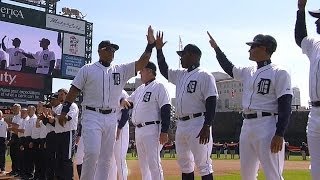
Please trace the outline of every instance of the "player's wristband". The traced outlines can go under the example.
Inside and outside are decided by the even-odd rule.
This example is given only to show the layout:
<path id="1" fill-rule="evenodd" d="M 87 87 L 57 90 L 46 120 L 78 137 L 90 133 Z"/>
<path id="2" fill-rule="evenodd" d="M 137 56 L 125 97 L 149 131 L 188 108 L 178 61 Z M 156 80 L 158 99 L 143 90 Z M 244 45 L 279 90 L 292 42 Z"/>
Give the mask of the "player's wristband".
<path id="1" fill-rule="evenodd" d="M 63 107 L 61 112 L 68 113 L 70 109 L 70 107 L 72 103 L 71 103 L 67 101 L 66 100 L 63 104 Z"/>
<path id="2" fill-rule="evenodd" d="M 152 53 L 152 50 L 155 46 L 155 42 L 151 44 L 149 44 L 147 45 L 145 51 L 147 53 Z"/>

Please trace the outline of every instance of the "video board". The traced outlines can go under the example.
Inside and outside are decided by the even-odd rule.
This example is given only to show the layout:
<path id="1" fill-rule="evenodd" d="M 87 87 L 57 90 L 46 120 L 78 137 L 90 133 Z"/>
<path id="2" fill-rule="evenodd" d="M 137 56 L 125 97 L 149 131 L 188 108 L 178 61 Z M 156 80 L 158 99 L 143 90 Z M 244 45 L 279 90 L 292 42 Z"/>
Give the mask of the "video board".
<path id="1" fill-rule="evenodd" d="M 0 2 L 0 38 L 2 44 L 0 50 L 0 69 L 23 72 L 24 73 L 41 74 L 56 78 L 69 79 L 73 79 L 77 72 L 85 63 L 86 35 L 86 21 L 80 19 L 76 19 L 54 14 L 50 14 L 37 10 Z"/>

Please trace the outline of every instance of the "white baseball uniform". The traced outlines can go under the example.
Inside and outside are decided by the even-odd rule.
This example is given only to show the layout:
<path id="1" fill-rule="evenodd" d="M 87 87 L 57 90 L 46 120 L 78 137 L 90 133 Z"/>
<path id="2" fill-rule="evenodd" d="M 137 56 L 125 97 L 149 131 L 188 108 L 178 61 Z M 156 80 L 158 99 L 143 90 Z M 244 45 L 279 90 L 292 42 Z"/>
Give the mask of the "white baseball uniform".
<path id="1" fill-rule="evenodd" d="M 77 128 L 79 111 L 78 107 L 75 103 L 71 103 L 70 110 L 67 114 L 67 116 L 71 118 L 71 120 L 66 122 L 63 127 L 60 125 L 58 119 L 55 120 L 55 127 L 54 127 L 57 146 L 56 149 L 56 157 L 57 161 L 56 176 L 60 179 L 72 179 L 73 175 L 73 167 L 72 158 L 74 153 L 75 147 L 75 132 Z M 61 105 L 56 108 L 56 113 L 57 115 L 61 114 L 62 107 Z"/>
<path id="2" fill-rule="evenodd" d="M 153 81 L 147 84 L 148 85 L 143 84 L 136 89 L 128 99 L 133 102 L 132 119 L 132 123 L 136 126 L 140 124 L 144 127 L 135 127 L 135 138 L 139 161 L 142 178 L 142 180 L 163 180 L 163 172 L 161 164 L 160 152 L 162 148 L 162 146 L 159 141 L 161 130 L 161 107 L 167 104 L 170 104 L 170 98 L 167 90 L 163 84 L 156 80 Z M 158 122 L 158 123 L 148 125 L 144 125 L 148 122 Z"/>
<path id="3" fill-rule="evenodd" d="M 176 144 L 176 150 L 178 158 L 178 163 L 183 174 L 184 173 L 190 173 L 194 171 L 194 165 L 196 165 L 200 175 L 203 176 L 213 173 L 212 162 L 210 157 L 213 143 L 211 135 L 208 144 L 199 144 L 199 138 L 196 138 L 203 126 L 204 122 L 204 112 L 206 112 L 205 103 L 207 98 L 211 96 L 218 96 L 215 80 L 212 74 L 203 70 L 200 68 L 196 68 L 189 72 L 186 70 L 168 70 L 168 81 L 176 85 L 176 115 L 180 118 L 189 116 L 190 120 L 179 120 L 177 123 L 177 127 L 175 140 Z M 198 117 L 194 117 L 194 115 L 199 113 L 202 115 Z"/>
<path id="4" fill-rule="evenodd" d="M 128 173 L 128 169 L 126 159 L 126 155 L 128 150 L 129 140 L 129 123 L 127 122 L 123 128 L 121 130 L 119 137 L 119 139 L 115 142 L 114 147 L 113 154 L 111 162 L 111 166 L 109 174 L 108 179 L 112 179 L 127 180 Z M 117 110 L 117 118 L 118 122 L 120 121 L 122 114 L 120 106 Z M 128 98 L 129 96 L 125 90 L 122 90 L 122 95 L 121 93 L 120 99 L 123 98 Z"/>
<path id="5" fill-rule="evenodd" d="M 309 79 L 309 95 L 311 102 L 320 101 L 320 62 L 320 39 L 308 38 L 310 37 L 306 37 L 301 41 L 301 46 L 302 52 L 308 56 L 310 62 Z M 309 151 L 311 156 L 311 173 L 314 180 L 320 177 L 320 149 L 319 145 L 320 141 L 320 106 L 316 107 L 312 107 L 309 114 L 307 129 L 307 135 Z"/>
<path id="6" fill-rule="evenodd" d="M 243 113 L 248 114 L 257 113 L 257 118 L 248 119 L 244 119 L 240 137 L 240 151 L 241 173 L 242 179 L 256 179 L 256 175 L 259 167 L 259 162 L 260 162 L 265 173 L 267 180 L 283 179 L 282 175 L 284 163 L 284 143 L 282 150 L 277 153 L 272 153 L 270 147 L 271 141 L 275 134 L 276 130 L 277 116 L 272 113 L 278 113 L 278 98 L 286 94 L 293 94 L 291 84 L 291 79 L 289 74 L 284 70 L 272 64 L 269 64 L 258 69 L 254 67 L 239 68 L 235 67 L 233 69 L 233 74 L 234 78 L 243 82 L 244 89 L 242 101 Z M 266 112 L 272 114 L 268 116 L 261 116 Z"/>
<path id="7" fill-rule="evenodd" d="M 95 179 L 98 180 L 103 179 L 108 176 L 112 154 L 115 141 L 115 137 L 117 122 L 117 120 L 115 112 L 119 105 L 119 99 L 122 90 L 129 79 L 135 76 L 135 62 L 119 65 L 111 65 L 108 67 L 103 66 L 100 62 L 95 62 L 97 63 L 88 64 L 82 67 L 71 84 L 83 92 L 83 99 L 82 106 L 84 110 L 82 114 L 82 135 L 84 143 L 84 161 L 82 167 L 81 180 L 91 180 Z"/>
<path id="8" fill-rule="evenodd" d="M 25 58 L 23 54 L 18 52 L 24 52 L 24 50 L 20 48 L 7 48 L 5 52 L 9 54 L 9 64 L 8 69 L 10 70 L 17 71 L 21 71 L 22 65 L 22 59 Z"/>
<path id="9" fill-rule="evenodd" d="M 38 74 L 48 74 L 50 65 L 50 61 L 55 61 L 55 56 L 54 52 L 49 50 L 50 49 L 45 49 L 47 50 L 40 51 L 33 55 L 38 61 L 38 66 L 36 72 Z"/>

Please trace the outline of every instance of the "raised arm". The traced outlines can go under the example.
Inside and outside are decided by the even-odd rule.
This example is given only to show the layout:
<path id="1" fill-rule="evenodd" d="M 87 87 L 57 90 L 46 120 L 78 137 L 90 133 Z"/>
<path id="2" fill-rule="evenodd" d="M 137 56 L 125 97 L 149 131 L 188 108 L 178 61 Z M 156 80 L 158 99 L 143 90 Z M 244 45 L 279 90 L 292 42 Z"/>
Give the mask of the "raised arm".
<path id="1" fill-rule="evenodd" d="M 162 48 L 166 43 L 167 42 L 163 42 L 163 32 L 158 31 L 157 33 L 156 42 L 157 56 L 157 60 L 161 75 L 162 74 L 167 80 L 168 78 L 168 66 L 165 60 L 164 54 L 163 53 Z"/>
<path id="2" fill-rule="evenodd" d="M 295 27 L 295 38 L 296 44 L 300 47 L 301 47 L 301 43 L 303 39 L 303 38 L 307 36 L 306 22 L 305 17 L 305 8 L 307 0 L 298 0 L 298 6 L 297 17 Z"/>
<path id="3" fill-rule="evenodd" d="M 214 39 L 213 38 L 207 30 L 207 33 L 210 39 L 209 42 L 211 46 L 215 51 L 216 53 L 216 57 L 219 63 L 222 68 L 229 76 L 233 77 L 233 69 L 234 65 L 228 60 L 226 56 L 221 50 Z"/>
<path id="4" fill-rule="evenodd" d="M 144 68 L 148 63 L 150 59 L 152 52 L 152 50 L 155 45 L 155 40 L 153 32 L 154 32 L 151 26 L 148 27 L 148 32 L 147 36 L 148 44 L 144 52 L 141 56 L 139 60 L 135 62 L 135 71 L 137 72 Z"/>
<path id="5" fill-rule="evenodd" d="M 6 37 L 5 35 L 2 39 L 2 49 L 6 52 L 7 49 L 5 45 L 4 41 Z"/>

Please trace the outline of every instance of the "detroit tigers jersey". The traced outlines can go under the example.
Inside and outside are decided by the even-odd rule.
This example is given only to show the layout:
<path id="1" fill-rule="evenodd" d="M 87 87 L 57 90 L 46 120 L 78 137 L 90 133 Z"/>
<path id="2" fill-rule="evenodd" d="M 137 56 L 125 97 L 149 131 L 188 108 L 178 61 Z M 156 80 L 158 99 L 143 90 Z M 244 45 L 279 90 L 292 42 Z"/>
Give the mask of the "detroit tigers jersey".
<path id="1" fill-rule="evenodd" d="M 5 138 L 7 138 L 7 134 L 8 124 L 4 121 L 3 117 L 0 121 L 0 137 Z"/>
<path id="2" fill-rule="evenodd" d="M 206 112 L 205 103 L 206 99 L 211 96 L 215 96 L 218 97 L 217 89 L 215 79 L 212 74 L 205 71 L 200 68 L 197 68 L 189 72 L 186 70 L 176 70 L 168 69 L 168 81 L 176 85 L 176 113 L 178 117 L 181 117 L 193 114 L 198 113 Z"/>
<path id="3" fill-rule="evenodd" d="M 70 107 L 70 109 L 68 113 L 66 114 L 72 118 L 71 120 L 66 122 L 66 123 L 63 128 L 59 123 L 57 118 L 55 121 L 55 128 L 54 126 L 55 133 L 60 133 L 69 131 L 78 129 L 77 128 L 78 120 L 79 111 L 78 106 L 74 103 L 72 103 Z M 60 104 L 56 110 L 56 114 L 59 115 L 61 114 L 61 111 L 63 106 L 61 105 Z"/>
<path id="4" fill-rule="evenodd" d="M 43 66 L 48 68 L 50 65 L 50 61 L 55 60 L 55 56 L 54 52 L 49 50 L 50 49 L 45 49 L 47 50 L 40 51 L 35 54 L 34 53 L 34 57 L 38 60 L 38 66 Z"/>
<path id="5" fill-rule="evenodd" d="M 19 53 L 20 52 L 24 52 L 24 50 L 20 48 L 7 48 L 6 51 L 9 55 L 9 65 L 15 65 L 19 64 L 20 65 L 22 64 L 22 60 L 20 59 L 24 58 L 23 54 Z"/>
<path id="6" fill-rule="evenodd" d="M 83 99 L 82 106 L 88 106 L 96 108 L 107 109 L 116 109 L 119 105 L 119 99 L 121 92 L 124 87 L 126 83 L 130 78 L 135 76 L 135 62 L 130 63 L 126 64 L 116 65 L 111 65 L 107 68 L 98 62 L 94 62 L 96 63 L 86 65 L 81 68 L 71 84 L 83 92 Z"/>
<path id="7" fill-rule="evenodd" d="M 302 40 L 301 44 L 301 48 L 303 53 L 307 55 L 309 60 L 310 60 L 309 79 L 309 92 L 310 100 L 313 101 L 320 101 L 320 39 L 308 38 L 310 37 L 306 37 Z"/>
<path id="8" fill-rule="evenodd" d="M 133 93 L 128 99 L 133 102 L 132 119 L 132 123 L 135 124 L 139 124 L 145 122 L 153 121 L 157 121 L 161 120 L 161 108 L 163 105 L 170 104 L 170 98 L 167 90 L 162 83 L 161 83 L 156 80 L 154 80 L 147 85 L 143 84 L 136 89 Z"/>
<path id="9" fill-rule="evenodd" d="M 234 67 L 233 70 L 233 74 L 234 78 L 243 82 L 243 86 L 248 88 L 243 89 L 242 106 L 245 112 L 250 110 L 261 111 L 276 113 L 278 112 L 278 98 L 286 94 L 293 94 L 291 83 L 291 78 L 289 74 L 284 70 L 277 66 L 273 64 L 269 64 L 258 69 L 255 67 L 246 67 L 242 68 Z"/>
<path id="10" fill-rule="evenodd" d="M 32 135 L 32 133 L 33 125 L 34 127 L 37 119 L 37 116 L 35 114 L 27 120 L 25 122 L 25 128 L 24 137 L 27 137 Z"/>

